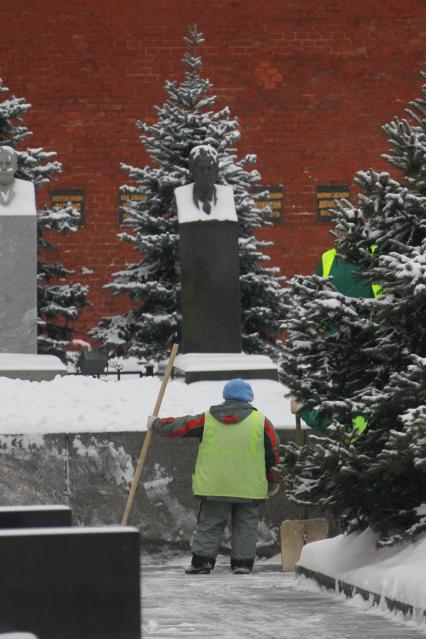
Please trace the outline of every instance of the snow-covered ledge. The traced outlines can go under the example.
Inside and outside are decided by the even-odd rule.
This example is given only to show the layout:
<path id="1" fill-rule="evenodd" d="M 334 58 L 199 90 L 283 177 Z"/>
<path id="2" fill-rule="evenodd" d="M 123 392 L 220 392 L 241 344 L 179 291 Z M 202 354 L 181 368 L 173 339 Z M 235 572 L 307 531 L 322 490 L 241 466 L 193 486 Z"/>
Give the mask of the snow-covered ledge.
<path id="1" fill-rule="evenodd" d="M 242 377 L 248 379 L 265 379 L 278 380 L 278 367 L 267 355 L 252 355 L 241 353 L 187 353 L 180 354 L 175 358 L 174 370 L 177 375 L 182 375 L 187 383 L 204 380 L 212 380 L 229 379 L 235 377 Z"/>
<path id="2" fill-rule="evenodd" d="M 339 536 L 305 545 L 296 568 L 297 573 L 316 580 L 319 584 L 350 596 L 359 595 L 380 607 L 399 610 L 408 615 L 418 622 L 426 622 L 426 534 L 414 543 L 400 544 L 389 547 L 377 548 L 376 543 L 379 536 L 370 529 L 363 532 Z"/>
<path id="3" fill-rule="evenodd" d="M 58 375 L 67 375 L 67 368 L 58 357 L 51 355 L 28 354 L 14 353 L 0 353 L 0 377 L 5 377 L 35 381 L 52 380 Z"/>

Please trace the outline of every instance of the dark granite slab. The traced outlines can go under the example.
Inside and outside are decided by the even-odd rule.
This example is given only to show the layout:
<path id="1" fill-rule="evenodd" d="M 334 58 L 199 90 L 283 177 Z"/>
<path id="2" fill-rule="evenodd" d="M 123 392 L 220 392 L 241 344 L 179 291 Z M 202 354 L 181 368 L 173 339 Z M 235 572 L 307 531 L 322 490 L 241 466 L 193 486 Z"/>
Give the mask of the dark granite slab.
<path id="1" fill-rule="evenodd" d="M 43 528 L 0 531 L 0 563 L 2 576 L 0 582 L 0 619 L 5 626 L 33 632 L 44 639 L 140 639 L 140 538 L 137 529 L 122 527 L 104 527 L 100 528 Z"/>
<path id="2" fill-rule="evenodd" d="M 37 264 L 36 215 L 0 215 L 0 264 L 1 268 L 0 289 L 0 352 L 6 353 L 36 353 L 37 323 L 37 285 L 36 274 Z"/>

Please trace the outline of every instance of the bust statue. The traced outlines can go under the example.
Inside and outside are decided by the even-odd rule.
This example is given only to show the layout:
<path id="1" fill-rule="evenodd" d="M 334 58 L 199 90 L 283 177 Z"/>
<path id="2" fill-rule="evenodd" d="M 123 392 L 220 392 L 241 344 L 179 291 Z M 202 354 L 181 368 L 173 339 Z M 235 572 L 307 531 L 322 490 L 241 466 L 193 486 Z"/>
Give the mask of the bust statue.
<path id="1" fill-rule="evenodd" d="M 0 215 L 35 215 L 35 196 L 34 185 L 28 181 L 15 178 L 15 173 L 18 165 L 16 152 L 12 147 L 6 146 L 0 146 Z"/>
<path id="2" fill-rule="evenodd" d="M 233 191 L 230 186 L 219 185 L 215 183 L 218 177 L 218 155 L 216 150 L 209 145 L 198 145 L 191 150 L 189 160 L 189 168 L 193 183 L 175 189 L 175 194 L 178 211 L 178 223 L 205 221 L 238 221 L 234 202 Z"/>

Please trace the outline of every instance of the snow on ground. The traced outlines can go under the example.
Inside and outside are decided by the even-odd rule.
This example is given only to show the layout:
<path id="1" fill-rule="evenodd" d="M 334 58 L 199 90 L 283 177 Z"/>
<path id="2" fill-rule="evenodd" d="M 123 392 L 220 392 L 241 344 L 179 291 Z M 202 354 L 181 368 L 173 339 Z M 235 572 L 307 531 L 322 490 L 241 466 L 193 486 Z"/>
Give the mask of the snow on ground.
<path id="1" fill-rule="evenodd" d="M 256 563 L 252 575 L 234 576 L 229 569 L 229 558 L 220 555 L 216 569 L 209 575 L 193 576 L 184 574 L 183 567 L 189 563 L 189 556 L 166 558 L 162 564 L 157 560 L 151 564 L 146 556 L 142 568 L 142 636 L 158 639 L 187 637 L 209 639 L 278 639 L 319 639 L 419 639 L 426 635 L 426 629 L 404 620 L 401 616 L 369 606 L 358 599 L 348 601 L 341 595 L 327 593 L 312 581 L 305 578 L 296 578 L 293 573 L 283 573 L 280 568 L 280 557 Z"/>
<path id="2" fill-rule="evenodd" d="M 361 533 L 353 533 L 311 543 L 304 546 L 299 563 L 302 567 L 339 579 L 379 595 L 412 605 L 415 609 L 414 614 L 420 617 L 426 609 L 426 534 L 415 543 L 381 548 L 376 548 L 377 535 L 370 528 Z"/>
<path id="3" fill-rule="evenodd" d="M 128 431 L 145 430 L 147 418 L 153 411 L 161 383 L 161 377 L 123 376 L 119 382 L 113 375 L 99 379 L 90 377 L 69 375 L 62 377 L 58 376 L 52 381 L 33 382 L 0 377 L 0 391 L 2 411 L 1 434 L 35 433 Z M 160 416 L 176 416 L 202 412 L 211 405 L 222 402 L 223 381 L 209 381 L 187 384 L 181 379 L 169 380 L 160 411 Z M 254 393 L 253 405 L 268 416 L 276 428 L 293 428 L 294 418 L 289 409 L 289 401 L 285 396 L 288 390 L 278 382 L 270 380 L 250 380 Z"/>

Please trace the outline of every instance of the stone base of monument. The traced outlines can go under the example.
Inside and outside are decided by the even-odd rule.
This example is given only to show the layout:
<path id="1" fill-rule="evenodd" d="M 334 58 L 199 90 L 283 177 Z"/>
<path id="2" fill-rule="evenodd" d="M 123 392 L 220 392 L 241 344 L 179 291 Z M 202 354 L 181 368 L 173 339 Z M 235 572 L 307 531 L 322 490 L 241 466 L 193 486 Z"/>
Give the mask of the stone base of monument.
<path id="1" fill-rule="evenodd" d="M 0 529 L 21 528 L 58 527 L 71 526 L 72 522 L 72 514 L 71 510 L 68 506 L 58 505 L 31 505 L 27 506 L 24 505 L 20 506 L 6 506 L 0 507 Z"/>
<path id="2" fill-rule="evenodd" d="M 268 356 L 262 355 L 251 355 L 240 353 L 185 353 L 177 356 L 175 362 L 173 370 L 174 376 L 183 376 L 186 383 L 199 381 L 218 380 L 227 380 L 235 378 L 252 379 L 269 379 L 278 381 L 278 367 Z"/>
<path id="3" fill-rule="evenodd" d="M 112 526 L 111 527 L 10 529 L 0 531 L 0 621 L 4 626 L 33 633 L 42 639 L 132 639 L 140 639 L 141 620 L 140 607 L 140 540 L 138 528 Z"/>
<path id="4" fill-rule="evenodd" d="M 67 367 L 58 357 L 51 355 L 12 353 L 0 353 L 0 377 L 6 377 L 16 379 L 22 379 L 32 381 L 48 381 L 53 379 L 58 375 L 67 375 Z"/>

